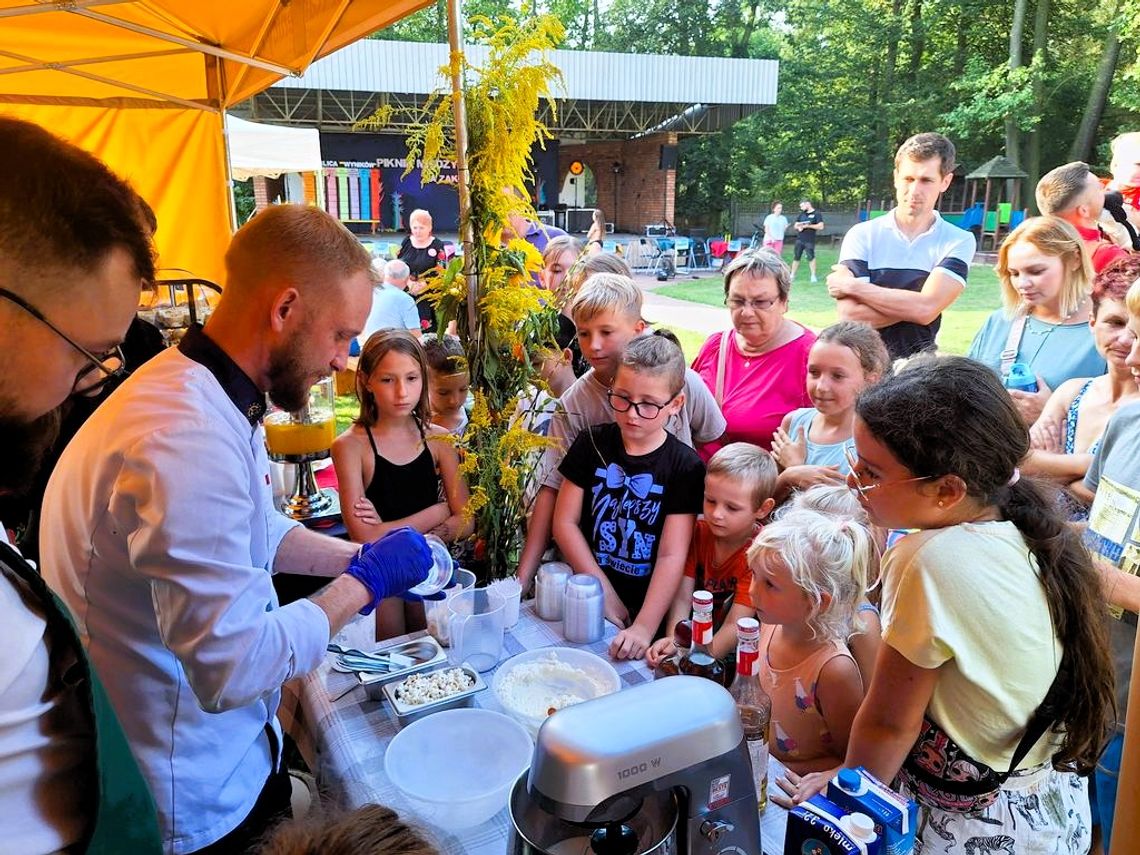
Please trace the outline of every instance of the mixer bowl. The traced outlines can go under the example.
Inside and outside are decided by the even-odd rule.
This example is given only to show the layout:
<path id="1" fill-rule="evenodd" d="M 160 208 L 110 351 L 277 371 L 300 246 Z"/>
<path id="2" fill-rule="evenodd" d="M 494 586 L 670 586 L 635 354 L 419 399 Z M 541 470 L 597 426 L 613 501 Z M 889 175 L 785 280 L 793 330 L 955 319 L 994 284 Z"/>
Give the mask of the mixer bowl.
<path id="1" fill-rule="evenodd" d="M 516 781 L 510 792 L 509 809 L 512 824 L 508 855 L 594 855 L 590 845 L 591 828 L 561 820 L 543 809 L 533 801 L 527 790 L 528 773 L 524 772 Z M 670 792 L 656 792 L 647 794 L 640 810 L 625 823 L 637 834 L 638 844 L 635 855 L 675 855 L 679 850 L 677 827 L 679 811 L 675 796 Z"/>

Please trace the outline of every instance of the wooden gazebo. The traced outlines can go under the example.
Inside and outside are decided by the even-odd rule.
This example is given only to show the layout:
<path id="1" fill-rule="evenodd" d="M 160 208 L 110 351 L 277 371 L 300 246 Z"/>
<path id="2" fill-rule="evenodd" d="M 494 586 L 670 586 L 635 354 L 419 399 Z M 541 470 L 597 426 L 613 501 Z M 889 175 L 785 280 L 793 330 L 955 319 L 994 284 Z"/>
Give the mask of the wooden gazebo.
<path id="1" fill-rule="evenodd" d="M 1028 177 L 1026 173 L 1002 155 L 997 155 L 966 175 L 966 180 L 970 185 L 970 205 L 975 204 L 979 182 L 984 181 L 983 211 L 989 211 L 993 182 L 1014 179 L 1012 192 L 1008 201 L 1014 209 L 1019 207 L 1021 182 Z M 1002 201 L 1002 185 L 998 184 L 997 194 L 993 200 L 995 206 Z"/>

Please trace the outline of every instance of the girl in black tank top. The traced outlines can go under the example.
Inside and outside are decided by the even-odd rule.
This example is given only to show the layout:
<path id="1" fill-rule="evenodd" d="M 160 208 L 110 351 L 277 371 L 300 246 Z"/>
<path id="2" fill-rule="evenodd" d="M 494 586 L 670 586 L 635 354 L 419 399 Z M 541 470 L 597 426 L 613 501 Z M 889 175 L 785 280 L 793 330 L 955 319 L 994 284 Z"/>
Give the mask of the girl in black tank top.
<path id="1" fill-rule="evenodd" d="M 405 330 L 382 330 L 369 337 L 361 353 L 356 376 L 356 392 L 362 408 L 352 427 L 333 443 L 333 458 L 339 482 L 344 521 L 352 539 L 360 543 L 375 541 L 397 527 L 410 526 L 422 532 L 435 534 L 448 543 L 468 536 L 472 525 L 462 515 L 469 493 L 458 468 L 458 455 L 453 445 L 436 439 L 429 432 L 430 409 L 426 380 L 427 370 L 420 344 Z M 383 602 L 376 612 L 378 638 L 391 637 L 423 626 L 422 604 L 416 614 L 405 614 L 405 603 L 397 598 Z"/>

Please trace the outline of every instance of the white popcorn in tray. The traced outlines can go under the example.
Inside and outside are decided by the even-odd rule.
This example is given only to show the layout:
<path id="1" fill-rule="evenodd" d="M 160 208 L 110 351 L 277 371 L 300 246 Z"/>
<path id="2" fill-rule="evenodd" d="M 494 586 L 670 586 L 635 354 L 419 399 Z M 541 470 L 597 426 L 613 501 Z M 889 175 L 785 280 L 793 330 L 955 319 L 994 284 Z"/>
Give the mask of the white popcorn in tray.
<path id="1" fill-rule="evenodd" d="M 416 706 L 441 700 L 472 688 L 475 684 L 473 678 L 461 668 L 452 668 L 425 674 L 415 674 L 408 677 L 396 690 L 396 695 L 401 702 L 410 706 Z"/>

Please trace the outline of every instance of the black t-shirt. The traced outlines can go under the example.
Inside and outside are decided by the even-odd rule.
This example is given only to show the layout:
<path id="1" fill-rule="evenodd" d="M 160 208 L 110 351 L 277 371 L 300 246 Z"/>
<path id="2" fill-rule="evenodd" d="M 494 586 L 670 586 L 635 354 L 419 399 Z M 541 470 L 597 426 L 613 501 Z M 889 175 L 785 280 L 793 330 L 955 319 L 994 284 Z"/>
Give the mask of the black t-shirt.
<path id="1" fill-rule="evenodd" d="M 595 426 L 579 434 L 558 469 L 564 477 L 584 490 L 580 527 L 599 564 L 633 619 L 642 607 L 656 561 L 666 517 L 671 514 L 697 514 L 702 510 L 705 467 L 694 450 L 670 434 L 659 448 L 647 455 L 631 456 L 625 450 L 617 423 Z"/>
<path id="2" fill-rule="evenodd" d="M 418 248 L 413 246 L 410 237 L 406 237 L 402 243 L 398 252 L 397 258 L 408 264 L 411 277 L 418 279 L 424 273 L 434 267 L 443 264 L 444 243 L 439 239 L 434 237 L 428 247 Z"/>
<path id="3" fill-rule="evenodd" d="M 812 211 L 808 212 L 801 211 L 797 217 L 795 222 L 806 223 L 812 225 L 822 224 L 823 220 L 821 215 L 818 210 L 813 209 Z M 796 241 L 801 244 L 813 246 L 815 244 L 818 230 L 806 228 L 796 234 Z"/>

